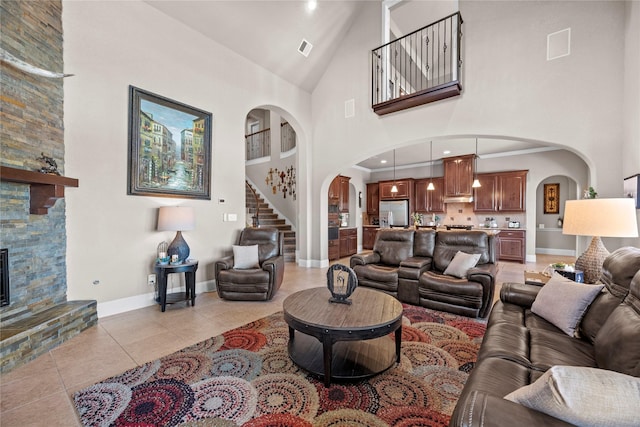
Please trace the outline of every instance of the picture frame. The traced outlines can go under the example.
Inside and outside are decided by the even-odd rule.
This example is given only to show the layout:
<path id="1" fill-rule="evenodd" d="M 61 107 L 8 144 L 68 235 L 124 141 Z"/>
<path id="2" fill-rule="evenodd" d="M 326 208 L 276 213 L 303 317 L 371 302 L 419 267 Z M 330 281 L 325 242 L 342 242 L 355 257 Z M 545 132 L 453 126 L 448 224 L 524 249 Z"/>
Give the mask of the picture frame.
<path id="1" fill-rule="evenodd" d="M 128 161 L 128 195 L 201 199 L 211 200 L 211 162 L 212 114 L 196 108 L 135 87 L 129 86 L 129 138 Z"/>
<path id="2" fill-rule="evenodd" d="M 560 183 L 552 183 L 550 184 L 544 184 L 544 214 L 559 214 L 560 208 Z"/>
<path id="3" fill-rule="evenodd" d="M 624 197 L 626 197 L 634 199 L 636 209 L 640 209 L 640 174 L 635 174 L 624 179 Z"/>

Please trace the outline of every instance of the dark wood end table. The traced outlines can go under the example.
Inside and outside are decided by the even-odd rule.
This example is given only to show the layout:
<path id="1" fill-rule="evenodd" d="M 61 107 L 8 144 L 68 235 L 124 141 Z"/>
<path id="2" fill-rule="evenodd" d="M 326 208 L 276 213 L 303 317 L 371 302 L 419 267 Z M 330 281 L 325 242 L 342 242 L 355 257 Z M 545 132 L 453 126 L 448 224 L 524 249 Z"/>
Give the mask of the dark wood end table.
<path id="1" fill-rule="evenodd" d="M 301 291 L 288 296 L 283 303 L 284 318 L 289 327 L 289 340 L 288 349 L 291 359 L 299 366 L 317 376 L 323 377 L 325 386 L 329 386 L 332 380 L 356 380 L 371 377 L 384 371 L 400 361 L 402 325 L 402 305 L 397 299 L 380 291 L 363 288 L 357 288 L 351 296 L 352 305 L 328 302 L 331 294 L 325 286 Z M 395 332 L 395 347 L 389 335 Z"/>
<path id="2" fill-rule="evenodd" d="M 194 260 L 188 260 L 181 264 L 169 264 L 165 265 L 155 264 L 155 271 L 157 276 L 158 292 L 158 297 L 157 301 L 161 307 L 161 311 L 165 313 L 166 304 L 170 304 L 183 301 L 191 301 L 191 306 L 195 306 L 195 276 L 198 265 L 198 261 Z M 173 273 L 185 273 L 185 292 L 167 295 L 167 276 Z"/>

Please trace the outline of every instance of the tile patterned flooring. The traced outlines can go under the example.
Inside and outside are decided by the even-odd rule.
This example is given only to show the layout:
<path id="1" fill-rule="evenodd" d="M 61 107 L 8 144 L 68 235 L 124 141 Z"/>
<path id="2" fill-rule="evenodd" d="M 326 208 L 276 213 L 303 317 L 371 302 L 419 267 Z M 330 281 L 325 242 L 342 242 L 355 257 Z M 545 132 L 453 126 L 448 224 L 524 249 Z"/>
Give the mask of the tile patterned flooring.
<path id="1" fill-rule="evenodd" d="M 0 426 L 59 426 L 63 427 L 80 426 L 72 401 L 73 393 L 84 387 L 195 343 L 281 310 L 283 300 L 290 294 L 302 289 L 326 285 L 326 269 L 302 268 L 287 262 L 283 285 L 270 302 L 238 302 L 221 300 L 214 291 L 197 295 L 195 307 L 186 306 L 184 302 L 168 306 L 164 314 L 157 305 L 100 319 L 97 326 L 91 328 L 31 362 L 0 376 Z M 573 258 L 560 256 L 538 255 L 536 263 L 523 264 L 500 261 L 495 300 L 499 298 L 499 285 L 504 282 L 522 282 L 524 270 L 542 270 L 551 262 L 574 262 Z M 348 265 L 348 258 L 337 261 Z"/>

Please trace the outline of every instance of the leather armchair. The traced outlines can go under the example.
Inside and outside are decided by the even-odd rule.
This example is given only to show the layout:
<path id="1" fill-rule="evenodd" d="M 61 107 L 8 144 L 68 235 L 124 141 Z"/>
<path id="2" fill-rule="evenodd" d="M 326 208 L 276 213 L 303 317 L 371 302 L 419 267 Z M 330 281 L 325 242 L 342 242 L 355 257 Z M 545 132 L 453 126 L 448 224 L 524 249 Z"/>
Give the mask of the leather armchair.
<path id="1" fill-rule="evenodd" d="M 215 275 L 217 292 L 221 298 L 229 300 L 255 300 L 264 301 L 271 300 L 276 291 L 280 288 L 284 275 L 284 259 L 282 255 L 283 237 L 277 228 L 245 228 L 240 234 L 238 245 L 243 246 L 258 245 L 259 259 L 259 268 L 245 269 L 234 269 L 234 256 L 228 256 L 215 262 Z"/>

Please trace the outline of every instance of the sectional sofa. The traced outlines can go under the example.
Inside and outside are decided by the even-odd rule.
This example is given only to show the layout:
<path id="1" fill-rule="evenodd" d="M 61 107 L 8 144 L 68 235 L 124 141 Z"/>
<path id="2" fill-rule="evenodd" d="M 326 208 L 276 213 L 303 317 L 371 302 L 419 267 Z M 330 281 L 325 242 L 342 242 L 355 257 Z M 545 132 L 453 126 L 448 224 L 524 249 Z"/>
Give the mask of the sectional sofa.
<path id="1" fill-rule="evenodd" d="M 627 247 L 613 252 L 603 264 L 602 285 L 577 284 L 557 275 L 543 287 L 533 285 L 506 283 L 502 285 L 500 299 L 493 307 L 476 364 L 465 385 L 450 421 L 450 427 L 493 426 L 640 426 L 640 317 L 640 249 Z"/>
<path id="2" fill-rule="evenodd" d="M 495 235 L 480 231 L 455 230 L 450 231 L 427 229 L 416 230 L 408 229 L 383 229 L 378 231 L 372 252 L 355 255 L 350 258 L 350 265 L 357 275 L 359 286 L 366 286 L 386 292 L 403 302 L 472 317 L 486 317 L 491 307 L 495 288 L 495 277 L 497 272 Z M 474 261 L 469 260 L 459 261 L 469 255 L 475 255 Z M 474 266 L 470 268 L 464 266 L 466 261 L 470 261 Z"/>

